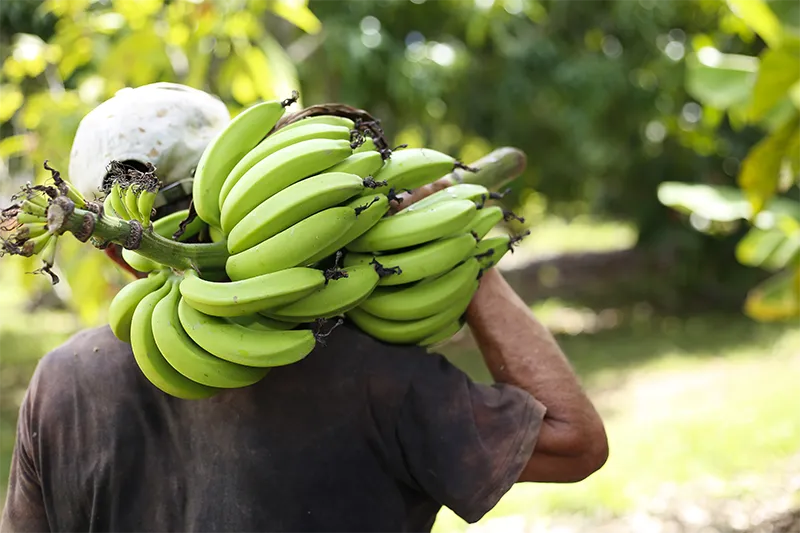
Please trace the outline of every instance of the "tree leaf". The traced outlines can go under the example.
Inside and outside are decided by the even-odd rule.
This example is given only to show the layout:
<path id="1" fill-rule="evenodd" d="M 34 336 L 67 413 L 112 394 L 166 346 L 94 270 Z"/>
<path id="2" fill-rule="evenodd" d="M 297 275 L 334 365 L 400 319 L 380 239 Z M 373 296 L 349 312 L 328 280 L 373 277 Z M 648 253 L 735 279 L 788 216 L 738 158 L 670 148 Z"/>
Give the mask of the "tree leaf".
<path id="1" fill-rule="evenodd" d="M 704 104 L 723 110 L 735 105 L 749 101 L 757 78 L 758 68 L 758 59 L 749 56 L 729 54 L 723 54 L 711 47 L 704 47 L 698 51 L 696 55 L 687 56 L 686 86 L 687 92 L 694 98 Z"/>
<path id="2" fill-rule="evenodd" d="M 763 39 L 770 48 L 780 48 L 783 36 L 783 31 L 779 19 L 771 9 L 767 3 L 762 0 L 726 0 L 732 12 L 739 17 Z"/>
<path id="3" fill-rule="evenodd" d="M 768 111 L 787 96 L 788 90 L 800 80 L 800 60 L 796 55 L 785 49 L 768 49 L 761 55 L 759 72 L 755 85 L 749 113 L 750 120 L 757 121 Z"/>
<path id="4" fill-rule="evenodd" d="M 658 199 L 662 204 L 684 213 L 695 213 L 709 220 L 721 222 L 731 222 L 737 220 L 750 220 L 753 215 L 752 207 L 742 190 L 734 187 L 727 186 L 673 182 L 662 182 L 658 188 Z M 800 221 L 800 202 L 784 197 L 773 197 L 765 206 L 759 215 L 762 219 L 769 218 L 776 222 L 785 216 Z"/>
<path id="5" fill-rule="evenodd" d="M 248 70 L 255 92 L 260 99 L 265 100 L 269 100 L 277 98 L 273 89 L 274 86 L 272 71 L 272 67 L 263 51 L 256 46 L 248 45 L 237 50 Z"/>
<path id="6" fill-rule="evenodd" d="M 319 20 L 307 6 L 306 2 L 302 0 L 278 0 L 271 6 L 271 10 L 277 15 L 291 23 L 307 33 L 312 34 L 318 33 L 323 26 Z"/>
<path id="7" fill-rule="evenodd" d="M 10 136 L 0 140 L 0 157 L 6 159 L 25 152 L 27 149 L 31 140 L 30 137 L 35 134 L 29 133 L 27 134 L 22 134 Z"/>
<path id="8" fill-rule="evenodd" d="M 758 213 L 777 190 L 782 165 L 793 136 L 800 135 L 800 116 L 799 114 L 776 131 L 761 141 L 752 148 L 742 163 L 738 179 L 738 183 L 751 203 L 754 213 Z"/>
<path id="9" fill-rule="evenodd" d="M 785 238 L 778 247 L 762 264 L 762 268 L 776 271 L 787 267 L 788 266 L 800 264 L 800 232 L 795 235 Z"/>
<path id="10" fill-rule="evenodd" d="M 17 86 L 9 84 L 4 84 L 0 89 L 0 95 L 2 95 L 2 99 L 0 99 L 0 123 L 7 122 L 14 114 L 22 105 L 24 101 L 24 97 L 22 92 Z"/>
<path id="11" fill-rule="evenodd" d="M 786 237 L 783 232 L 776 228 L 765 230 L 753 226 L 748 232 L 737 244 L 735 254 L 738 261 L 744 265 L 754 267 L 761 267 L 775 251 L 786 241 Z"/>
<path id="12" fill-rule="evenodd" d="M 663 182 L 658 189 L 658 199 L 662 204 L 687 214 L 695 213 L 709 220 L 723 222 L 729 222 L 742 219 L 749 219 L 752 212 L 751 206 L 740 190 L 733 187 L 681 183 L 677 182 Z"/>
<path id="13" fill-rule="evenodd" d="M 791 137 L 787 147 L 787 157 L 789 161 L 789 168 L 795 181 L 800 180 L 800 135 L 795 135 Z"/>
<path id="14" fill-rule="evenodd" d="M 749 291 L 744 306 L 744 313 L 755 320 L 764 322 L 781 321 L 800 318 L 800 267 L 795 266 L 790 269 L 772 276 Z"/>
<path id="15" fill-rule="evenodd" d="M 288 98 L 291 94 L 291 90 L 298 90 L 300 86 L 296 67 L 286 52 L 276 40 L 271 35 L 265 35 L 261 40 L 259 44 L 266 56 L 272 71 L 271 82 L 272 80 L 272 89 L 278 98 Z M 303 108 L 302 95 L 296 104 L 296 109 Z"/>

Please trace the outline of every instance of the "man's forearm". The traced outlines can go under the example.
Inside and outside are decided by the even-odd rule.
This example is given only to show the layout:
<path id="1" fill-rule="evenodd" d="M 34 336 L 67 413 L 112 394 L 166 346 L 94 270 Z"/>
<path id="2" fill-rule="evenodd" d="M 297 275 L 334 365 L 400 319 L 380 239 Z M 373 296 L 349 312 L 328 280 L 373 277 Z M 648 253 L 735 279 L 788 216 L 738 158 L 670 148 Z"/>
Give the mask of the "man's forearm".
<path id="1" fill-rule="evenodd" d="M 467 322 L 495 381 L 514 385 L 526 391 L 548 409 L 534 454 L 520 479 L 522 481 L 573 481 L 584 477 L 601 466 L 607 453 L 607 444 L 604 430 L 598 414 L 582 390 L 568 361 L 550 332 L 542 325 L 496 269 L 491 269 L 483 275 L 480 287 L 467 310 Z"/>

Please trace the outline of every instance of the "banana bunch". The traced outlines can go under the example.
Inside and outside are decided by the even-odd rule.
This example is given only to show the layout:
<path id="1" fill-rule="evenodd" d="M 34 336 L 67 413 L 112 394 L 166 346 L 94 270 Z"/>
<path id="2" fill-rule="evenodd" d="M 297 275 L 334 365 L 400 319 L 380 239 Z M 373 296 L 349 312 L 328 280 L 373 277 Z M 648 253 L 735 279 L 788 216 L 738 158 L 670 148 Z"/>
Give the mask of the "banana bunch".
<path id="1" fill-rule="evenodd" d="M 385 342 L 400 344 L 434 345 L 449 338 L 462 328 L 464 321 L 463 316 L 479 284 L 479 279 L 484 271 L 497 263 L 520 239 L 505 234 L 485 238 L 499 223 L 515 216 L 496 205 L 487 205 L 487 200 L 500 198 L 481 185 L 464 183 L 450 186 L 380 221 L 361 236 L 346 245 L 345 268 L 372 264 L 396 274 L 381 278 L 376 289 L 359 305 L 345 313 L 350 320 L 367 333 Z"/>
<path id="2" fill-rule="evenodd" d="M 316 336 L 310 329 L 296 329 L 297 323 L 272 320 L 255 313 L 225 317 L 214 316 L 201 312 L 184 294 L 205 283 L 194 274 L 180 275 L 169 269 L 159 269 L 124 286 L 114 298 L 109 309 L 109 324 L 115 336 L 131 345 L 135 361 L 143 374 L 152 384 L 169 395 L 184 399 L 207 398 L 222 390 L 249 386 L 261 380 L 271 368 L 290 364 L 303 359 L 316 345 Z M 306 274 L 305 287 L 315 286 L 310 272 Z M 273 301 L 285 300 L 288 296 L 272 294 Z"/>
<path id="3" fill-rule="evenodd" d="M 514 216 L 497 205 L 487 205 L 487 201 L 503 197 L 478 184 L 455 184 L 392 215 L 387 215 L 396 192 L 412 190 L 437 180 L 460 165 L 453 157 L 424 147 L 387 151 L 358 118 L 319 114 L 279 127 L 286 103 L 274 101 L 254 105 L 238 115 L 207 148 L 196 171 L 193 192 L 197 215 L 223 235 L 230 254 L 224 267 L 230 282 L 206 283 L 197 276 L 187 276 L 180 289 L 188 306 L 214 317 L 243 316 L 253 312 L 272 319 L 307 323 L 344 314 L 363 330 L 387 342 L 429 345 L 449 337 L 463 325 L 462 317 L 483 271 L 497 263 L 518 240 L 507 236 L 484 238 L 502 221 Z M 325 273 L 335 253 L 346 252 L 340 278 L 328 279 Z M 273 284 L 289 291 L 276 296 Z"/>

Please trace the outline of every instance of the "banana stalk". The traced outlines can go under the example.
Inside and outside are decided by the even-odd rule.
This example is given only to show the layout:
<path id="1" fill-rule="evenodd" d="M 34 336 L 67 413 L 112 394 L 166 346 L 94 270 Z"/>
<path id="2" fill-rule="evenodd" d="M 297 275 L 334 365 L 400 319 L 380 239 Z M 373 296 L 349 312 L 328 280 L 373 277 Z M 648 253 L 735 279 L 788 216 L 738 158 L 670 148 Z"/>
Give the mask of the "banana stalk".
<path id="1" fill-rule="evenodd" d="M 203 271 L 207 269 L 223 269 L 229 255 L 226 241 L 207 244 L 187 244 L 165 238 L 148 229 L 144 229 L 139 221 L 127 221 L 114 217 L 99 217 L 93 212 L 75 207 L 71 200 L 66 197 L 60 196 L 48 208 L 48 226 L 51 232 L 58 234 L 68 231 L 74 234 L 76 238 L 84 242 L 91 237 L 104 243 L 112 242 L 129 249 L 134 249 L 140 255 L 167 266 L 182 270 L 189 268 L 194 268 Z"/>
<path id="2" fill-rule="evenodd" d="M 496 191 L 513 180 L 523 172 L 526 166 L 526 157 L 524 152 L 512 147 L 503 147 L 495 150 L 471 164 L 469 166 L 477 169 L 476 173 L 459 167 L 444 177 L 454 183 L 469 183 L 482 185 L 492 191 Z"/>

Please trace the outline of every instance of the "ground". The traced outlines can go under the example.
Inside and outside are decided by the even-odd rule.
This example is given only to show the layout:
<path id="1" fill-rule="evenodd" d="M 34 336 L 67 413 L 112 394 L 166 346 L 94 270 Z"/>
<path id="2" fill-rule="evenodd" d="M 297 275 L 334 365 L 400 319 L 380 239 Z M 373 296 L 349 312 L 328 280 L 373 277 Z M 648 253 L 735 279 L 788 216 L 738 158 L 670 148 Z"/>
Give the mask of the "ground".
<path id="1" fill-rule="evenodd" d="M 754 323 L 740 314 L 682 317 L 656 316 L 644 305 L 594 312 L 553 300 L 532 303 L 534 311 L 555 333 L 606 423 L 611 449 L 609 461 L 602 470 L 582 483 L 567 485 L 517 485 L 480 523 L 470 527 L 447 510 L 440 512 L 435 532 L 485 532 L 714 533 L 778 533 L 778 529 L 751 527 L 800 506 L 800 422 L 797 412 L 800 396 L 800 330 L 787 326 Z M 28 297 L 3 274 L 7 265 L 0 264 L 0 355 L 0 498 L 4 495 L 18 406 L 38 357 L 67 337 L 78 325 L 74 316 L 61 312 L 23 314 L 20 307 Z M 561 251 L 567 242 L 571 250 L 605 249 L 629 246 L 635 239 L 624 226 L 602 226 L 590 221 L 569 226 L 556 222 L 545 223 L 505 265 L 520 261 L 522 249 L 544 254 Z M 453 362 L 481 380 L 489 378 L 467 334 L 443 349 Z M 48 322 L 50 334 L 31 333 L 31 324 Z"/>
<path id="2" fill-rule="evenodd" d="M 800 331 L 752 322 L 744 318 L 710 316 L 687 319 L 651 319 L 638 326 L 634 323 L 598 333 L 561 336 L 560 340 L 607 425 L 611 456 L 602 470 L 578 485 L 517 485 L 479 525 L 470 528 L 447 510 L 441 512 L 435 531 L 562 532 L 594 531 L 619 533 L 743 531 L 800 504 L 800 422 L 796 410 L 800 402 Z M 446 350 L 454 362 L 475 375 L 486 375 L 476 356 L 459 346 Z"/>

